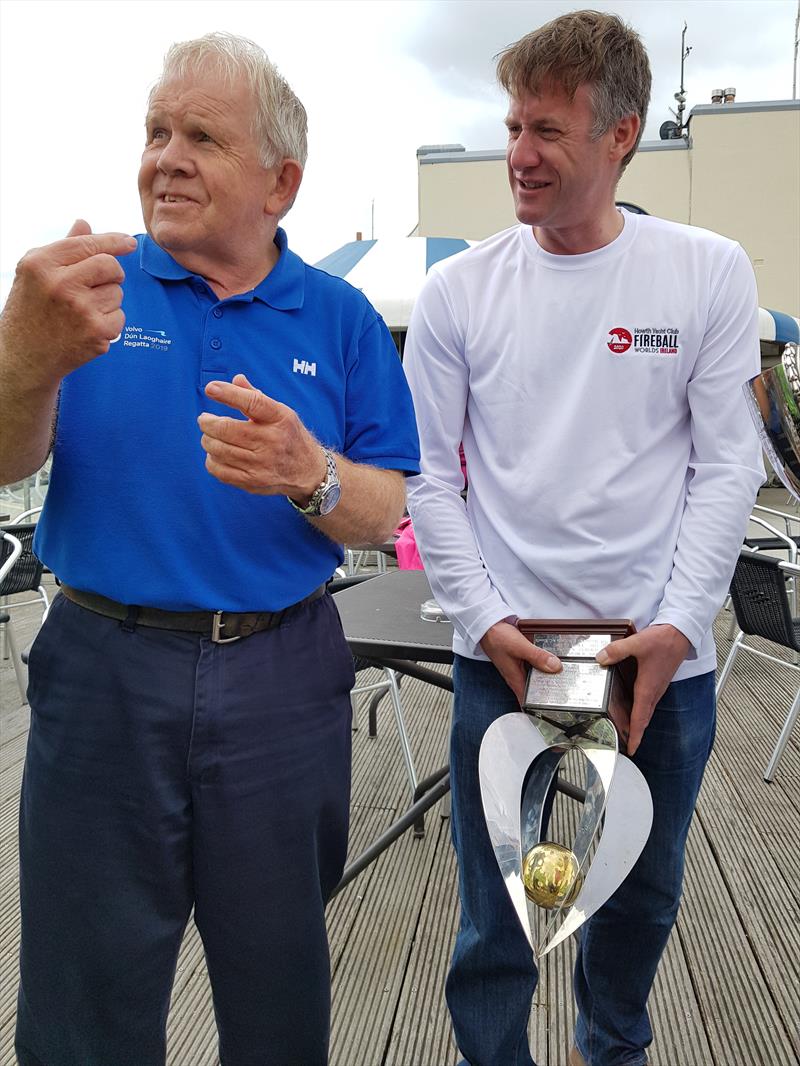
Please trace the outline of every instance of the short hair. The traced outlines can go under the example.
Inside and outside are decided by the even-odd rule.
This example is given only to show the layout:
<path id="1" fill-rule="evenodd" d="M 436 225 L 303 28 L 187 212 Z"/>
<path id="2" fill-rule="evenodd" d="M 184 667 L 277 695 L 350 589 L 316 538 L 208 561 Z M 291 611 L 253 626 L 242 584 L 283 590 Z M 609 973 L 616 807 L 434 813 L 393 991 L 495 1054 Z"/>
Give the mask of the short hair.
<path id="1" fill-rule="evenodd" d="M 594 116 L 592 137 L 597 139 L 623 118 L 634 114 L 640 117 L 640 128 L 636 143 L 622 161 L 623 170 L 635 153 L 644 130 L 651 89 L 651 72 L 647 53 L 638 34 L 615 15 L 591 10 L 583 10 L 565 14 L 536 29 L 497 55 L 497 79 L 508 95 L 519 96 L 526 92 L 537 94 L 549 87 L 560 89 L 572 101 L 580 85 L 586 84 L 590 87 Z"/>
<path id="2" fill-rule="evenodd" d="M 215 64 L 229 83 L 240 77 L 251 88 L 256 106 L 253 133 L 259 145 L 259 161 L 263 167 L 274 166 L 285 158 L 296 159 L 304 168 L 307 157 L 307 115 L 303 105 L 261 47 L 249 39 L 224 32 L 214 32 L 196 39 L 172 44 L 165 56 L 161 76 L 149 95 L 150 102 L 162 83 L 172 77 L 181 77 L 208 64 Z"/>

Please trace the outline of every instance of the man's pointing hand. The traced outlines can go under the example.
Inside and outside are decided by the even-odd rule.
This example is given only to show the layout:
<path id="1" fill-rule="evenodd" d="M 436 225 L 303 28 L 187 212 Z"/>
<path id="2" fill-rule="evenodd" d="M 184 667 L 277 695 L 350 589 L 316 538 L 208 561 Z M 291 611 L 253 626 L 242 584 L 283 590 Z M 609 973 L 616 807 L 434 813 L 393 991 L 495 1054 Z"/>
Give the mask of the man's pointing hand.
<path id="1" fill-rule="evenodd" d="M 273 399 L 254 387 L 243 374 L 237 374 L 231 383 L 217 380 L 208 384 L 205 391 L 210 398 L 245 415 L 245 419 L 219 416 L 207 412 L 199 415 L 198 424 L 202 432 L 201 443 L 206 453 L 206 469 L 221 481 L 257 494 L 287 495 L 301 504 L 307 502 L 326 475 L 326 460 L 321 446 L 308 431 L 291 408 Z"/>

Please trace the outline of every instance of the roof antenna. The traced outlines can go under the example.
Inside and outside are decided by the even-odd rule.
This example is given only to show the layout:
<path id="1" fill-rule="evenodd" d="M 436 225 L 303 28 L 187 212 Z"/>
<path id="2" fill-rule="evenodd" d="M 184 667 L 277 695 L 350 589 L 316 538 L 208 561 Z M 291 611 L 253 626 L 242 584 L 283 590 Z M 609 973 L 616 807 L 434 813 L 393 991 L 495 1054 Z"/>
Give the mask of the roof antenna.
<path id="1" fill-rule="evenodd" d="M 676 117 L 677 123 L 670 120 L 664 122 L 660 128 L 659 135 L 662 140 L 677 139 L 687 136 L 688 128 L 684 123 L 683 118 L 686 105 L 686 94 L 684 84 L 684 73 L 685 61 L 692 50 L 691 46 L 686 46 L 685 41 L 688 23 L 684 22 L 681 40 L 681 57 L 680 90 L 673 95 L 678 105 L 677 113 L 670 108 L 670 113 Z"/>

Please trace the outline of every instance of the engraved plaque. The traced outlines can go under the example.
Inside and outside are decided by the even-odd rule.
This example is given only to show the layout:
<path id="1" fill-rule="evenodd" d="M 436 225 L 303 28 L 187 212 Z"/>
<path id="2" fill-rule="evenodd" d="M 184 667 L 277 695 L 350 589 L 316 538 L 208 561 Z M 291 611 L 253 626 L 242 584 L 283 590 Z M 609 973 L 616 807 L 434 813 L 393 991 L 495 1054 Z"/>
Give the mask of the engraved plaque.
<path id="1" fill-rule="evenodd" d="M 547 674 L 534 670 L 530 671 L 525 696 L 524 706 L 562 710 L 566 708 L 603 713 L 605 706 L 610 672 L 594 662 L 580 662 L 565 660 L 561 674 Z"/>
<path id="2" fill-rule="evenodd" d="M 636 629 L 628 619 L 520 619 L 517 624 L 520 632 L 540 648 L 557 656 L 562 661 L 562 671 L 555 675 L 531 669 L 527 678 L 523 709 L 558 722 L 565 726 L 596 716 L 608 716 L 610 704 L 617 719 L 630 711 L 636 668 L 635 660 L 631 659 L 611 668 L 603 668 L 594 660 L 597 653 L 612 641 L 632 634 Z"/>
<path id="3" fill-rule="evenodd" d="M 609 633 L 593 634 L 588 633 L 582 634 L 546 633 L 537 635 L 535 641 L 536 645 L 560 658 L 571 657 L 594 659 L 597 653 L 613 639 Z"/>

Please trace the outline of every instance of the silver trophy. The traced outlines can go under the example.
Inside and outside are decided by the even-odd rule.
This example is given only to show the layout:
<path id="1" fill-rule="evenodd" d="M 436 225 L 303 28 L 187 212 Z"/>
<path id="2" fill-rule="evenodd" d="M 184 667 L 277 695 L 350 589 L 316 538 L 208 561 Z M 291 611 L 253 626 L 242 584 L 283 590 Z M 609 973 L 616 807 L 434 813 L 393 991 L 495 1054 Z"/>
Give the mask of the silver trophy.
<path id="1" fill-rule="evenodd" d="M 629 620 L 520 620 L 518 626 L 526 637 L 562 659 L 563 672 L 553 675 L 530 671 L 522 710 L 502 716 L 487 729 L 479 753 L 479 778 L 487 828 L 509 896 L 535 956 L 539 959 L 575 932 L 613 894 L 631 870 L 646 843 L 652 823 L 652 801 L 646 781 L 632 761 L 621 753 L 615 720 L 623 730 L 630 711 L 635 665 L 633 659 L 607 669 L 596 664 L 595 655 L 603 646 L 634 631 Z M 585 798 L 571 847 L 547 838 L 549 801 L 559 768 L 568 756 L 583 768 Z"/>
<path id="2" fill-rule="evenodd" d="M 786 343 L 779 363 L 755 376 L 745 387 L 745 395 L 764 450 L 776 474 L 794 497 L 800 501 L 800 346 Z"/>

